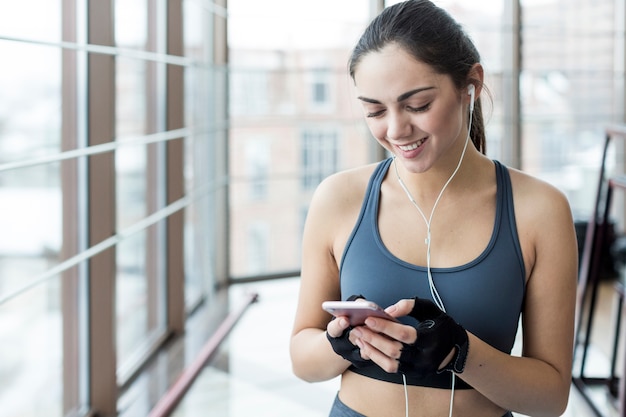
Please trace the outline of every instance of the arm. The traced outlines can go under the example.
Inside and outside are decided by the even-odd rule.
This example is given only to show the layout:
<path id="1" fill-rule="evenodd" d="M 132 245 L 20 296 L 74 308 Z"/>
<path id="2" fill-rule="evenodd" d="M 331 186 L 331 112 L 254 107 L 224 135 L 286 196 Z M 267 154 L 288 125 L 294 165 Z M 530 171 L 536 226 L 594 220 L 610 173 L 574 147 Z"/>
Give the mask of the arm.
<path id="1" fill-rule="evenodd" d="M 342 374 L 350 366 L 350 362 L 342 358 L 334 352 L 326 336 L 327 325 L 329 334 L 335 337 L 339 336 L 348 325 L 347 320 L 343 319 L 331 320 L 331 316 L 321 309 L 322 301 L 340 299 L 339 274 L 338 265 L 343 245 L 354 224 L 358 211 L 354 214 L 353 201 L 358 200 L 359 205 L 363 196 L 351 198 L 353 187 L 349 187 L 349 176 L 343 175 L 329 177 L 317 189 L 310 206 L 304 230 L 301 280 L 299 298 L 290 345 L 290 351 L 293 370 L 296 376 L 309 382 L 327 380 Z"/>
<path id="2" fill-rule="evenodd" d="M 533 416 L 550 415 L 559 415 L 566 409 L 571 382 L 577 265 L 577 253 L 576 238 L 569 206 L 562 195 L 551 190 L 540 189 L 533 192 L 544 192 L 547 197 L 539 200 L 540 204 L 533 208 L 534 215 L 529 219 L 536 225 L 532 229 L 527 223 L 524 230 L 530 230 L 530 239 L 534 248 L 532 269 L 527 283 L 526 296 L 523 314 L 523 353 L 521 358 L 512 357 L 496 351 L 470 334 L 470 352 L 463 378 L 491 400 L 502 407 Z"/>

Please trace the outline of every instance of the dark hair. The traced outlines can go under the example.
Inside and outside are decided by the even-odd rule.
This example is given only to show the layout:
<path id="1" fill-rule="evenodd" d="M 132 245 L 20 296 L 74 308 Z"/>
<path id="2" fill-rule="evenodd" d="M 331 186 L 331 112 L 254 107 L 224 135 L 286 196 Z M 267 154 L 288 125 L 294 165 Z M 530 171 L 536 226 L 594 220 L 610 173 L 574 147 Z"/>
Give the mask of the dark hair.
<path id="1" fill-rule="evenodd" d="M 379 51 L 389 44 L 396 43 L 418 60 L 432 67 L 437 73 L 449 75 L 457 88 L 462 89 L 471 83 L 479 87 L 480 79 L 468 80 L 468 76 L 473 65 L 480 62 L 480 56 L 472 41 L 459 24 L 445 11 L 427 0 L 409 0 L 386 8 L 369 24 L 354 49 L 349 61 L 349 75 L 354 79 L 356 69 L 362 57 L 372 51 Z M 479 97 L 475 104 L 470 136 L 475 146 L 480 152 L 485 153 L 486 141 L 481 102 Z"/>

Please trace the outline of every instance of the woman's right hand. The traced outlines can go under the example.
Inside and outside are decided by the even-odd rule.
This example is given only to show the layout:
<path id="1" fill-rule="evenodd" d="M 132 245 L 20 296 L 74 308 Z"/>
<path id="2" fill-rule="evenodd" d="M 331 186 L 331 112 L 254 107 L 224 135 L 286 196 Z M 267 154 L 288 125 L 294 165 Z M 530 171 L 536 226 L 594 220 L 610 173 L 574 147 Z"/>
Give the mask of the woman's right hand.
<path id="1" fill-rule="evenodd" d="M 348 317 L 339 317 L 330 321 L 327 326 L 326 335 L 334 352 L 348 361 L 357 368 L 362 367 L 370 363 L 369 359 L 362 357 L 360 349 L 351 338 L 351 333 L 353 329 L 349 324 Z"/>

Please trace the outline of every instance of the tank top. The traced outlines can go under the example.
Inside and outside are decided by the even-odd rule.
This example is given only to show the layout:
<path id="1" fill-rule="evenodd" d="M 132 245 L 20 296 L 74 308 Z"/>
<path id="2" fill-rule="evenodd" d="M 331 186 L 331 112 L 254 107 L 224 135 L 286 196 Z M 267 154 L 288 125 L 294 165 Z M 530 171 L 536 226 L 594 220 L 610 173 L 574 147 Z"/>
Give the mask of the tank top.
<path id="1" fill-rule="evenodd" d="M 517 232 L 509 171 L 500 162 L 494 161 L 497 183 L 495 222 L 490 240 L 484 251 L 474 260 L 466 264 L 448 268 L 431 268 L 434 284 L 442 300 L 447 313 L 466 329 L 479 338 L 502 352 L 510 353 L 516 337 L 525 291 L 525 268 Z M 396 257 L 387 249 L 381 239 L 378 227 L 378 216 L 381 184 L 392 162 L 391 158 L 381 162 L 376 168 L 370 179 L 358 219 L 345 247 L 340 266 L 340 280 L 342 299 L 346 299 L 352 295 L 361 295 L 385 308 L 404 298 L 420 297 L 432 300 L 429 287 L 426 267 L 411 264 Z M 425 376 L 406 374 L 407 384 L 411 385 L 450 389 L 452 376 L 446 372 Z M 370 365 L 349 368 L 354 372 L 373 378 L 399 384 L 403 383 L 401 374 L 389 374 L 370 360 Z M 455 388 L 472 388 L 462 381 L 457 380 Z M 417 324 L 411 317 L 405 317 L 401 320 L 407 324 Z"/>

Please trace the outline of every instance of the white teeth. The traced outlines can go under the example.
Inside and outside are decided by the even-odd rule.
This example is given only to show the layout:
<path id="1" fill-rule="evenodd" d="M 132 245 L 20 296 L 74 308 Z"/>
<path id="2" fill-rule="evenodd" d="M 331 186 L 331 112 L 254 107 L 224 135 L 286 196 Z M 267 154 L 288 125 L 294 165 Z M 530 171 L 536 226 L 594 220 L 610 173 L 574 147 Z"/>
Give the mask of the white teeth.
<path id="1" fill-rule="evenodd" d="M 401 146 L 397 146 L 403 151 L 410 151 L 418 148 L 422 144 L 424 140 L 419 140 L 419 141 L 409 145 Z"/>

